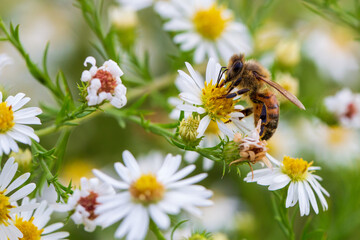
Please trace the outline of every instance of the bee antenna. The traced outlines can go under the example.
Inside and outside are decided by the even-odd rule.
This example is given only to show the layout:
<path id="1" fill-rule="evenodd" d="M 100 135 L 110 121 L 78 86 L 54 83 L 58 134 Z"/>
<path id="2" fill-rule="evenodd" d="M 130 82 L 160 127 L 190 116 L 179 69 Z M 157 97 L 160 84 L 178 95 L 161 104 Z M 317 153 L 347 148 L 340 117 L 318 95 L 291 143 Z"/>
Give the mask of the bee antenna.
<path id="1" fill-rule="evenodd" d="M 224 75 L 224 73 L 228 71 L 227 67 L 221 67 L 220 72 L 219 70 L 219 75 L 218 75 L 216 87 L 218 87 L 219 84 L 221 80 L 223 75 Z"/>

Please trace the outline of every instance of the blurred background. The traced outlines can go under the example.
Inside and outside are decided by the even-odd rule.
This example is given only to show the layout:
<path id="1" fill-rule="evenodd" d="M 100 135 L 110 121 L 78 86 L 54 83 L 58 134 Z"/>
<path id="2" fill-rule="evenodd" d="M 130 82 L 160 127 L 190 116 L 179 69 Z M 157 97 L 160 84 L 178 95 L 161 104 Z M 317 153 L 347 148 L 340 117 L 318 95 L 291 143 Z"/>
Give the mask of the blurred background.
<path id="1" fill-rule="evenodd" d="M 326 109 L 324 99 L 347 87 L 354 93 L 360 93 L 360 56 L 359 33 L 344 25 L 328 21 L 306 8 L 301 1 L 233 0 L 219 1 L 233 11 L 237 21 L 241 21 L 249 28 L 254 46 L 252 57 L 270 69 L 274 80 L 283 85 L 287 90 L 296 94 L 306 107 L 308 111 L 301 111 L 288 102 L 282 102 L 279 128 L 269 143 L 270 153 L 280 160 L 286 155 L 303 158 L 323 168 L 318 173 L 323 179 L 323 186 L 330 194 L 328 211 L 302 218 L 295 212 L 295 231 L 300 235 L 304 227 L 317 230 L 307 239 L 358 239 L 360 234 L 360 141 L 359 128 L 349 128 L 340 124 L 335 115 Z M 71 84 L 73 96 L 80 99 L 76 84 L 80 81 L 84 59 L 88 56 L 95 56 L 101 65 L 103 60 L 90 43 L 98 41 L 86 24 L 79 9 L 70 0 L 1 0 L 0 14 L 6 23 L 20 24 L 20 37 L 25 47 L 35 61 L 40 63 L 46 43 L 50 41 L 49 60 L 49 74 L 53 76 L 61 68 Z M 285 239 L 274 218 L 270 199 L 271 193 L 264 187 L 254 184 L 245 183 L 242 179 L 249 170 L 247 166 L 241 167 L 243 173 L 241 177 L 233 170 L 222 176 L 223 167 L 222 163 L 215 163 L 203 185 L 214 191 L 214 206 L 204 210 L 204 218 L 193 219 L 177 231 L 175 239 L 186 237 L 193 230 L 207 230 L 213 232 L 217 240 L 234 239 Z M 67 185 L 71 178 L 76 186 L 82 176 L 92 177 L 91 168 L 111 169 L 114 162 L 121 161 L 121 154 L 126 148 L 139 157 L 155 151 L 164 153 L 183 154 L 179 149 L 171 146 L 162 138 L 147 132 L 137 125 L 126 123 L 125 127 L 112 117 L 103 114 L 86 122 L 72 131 L 66 154 L 64 166 L 59 174 L 63 183 Z M 185 61 L 192 61 L 191 52 L 182 53 L 172 40 L 173 34 L 162 30 L 163 19 L 150 7 L 137 11 L 134 16 L 125 18 L 115 13 L 121 5 L 114 1 L 105 1 L 102 15 L 105 29 L 113 28 L 120 34 L 126 34 L 130 37 L 123 43 L 124 58 L 119 66 L 125 71 L 124 80 L 126 87 L 141 85 L 146 77 L 155 81 L 163 75 L 170 74 L 183 67 Z M 54 102 L 45 88 L 36 82 L 28 72 L 24 61 L 12 46 L 5 42 L 0 42 L 0 54 L 6 53 L 13 59 L 13 63 L 4 67 L 0 74 L 0 87 L 10 95 L 23 92 L 32 98 L 31 105 Z M 152 112 L 146 117 L 155 122 L 174 122 L 169 117 L 172 106 L 167 103 L 167 98 L 178 95 L 175 85 L 150 94 L 143 108 Z M 77 226 L 70 220 L 65 227 L 70 233 L 70 239 L 75 240 L 87 239 L 91 240 L 112 239 L 117 224 L 105 230 L 97 229 L 95 233 L 86 233 L 81 226 Z M 139 72 L 130 55 L 125 53 L 130 42 L 132 54 L 144 61 L 145 70 Z M 58 136 L 54 134 L 42 138 L 41 143 L 49 149 L 53 146 Z M 348 0 L 340 2 L 344 10 L 353 9 L 357 2 Z M 50 188 L 44 190 L 43 196 L 54 201 L 54 191 Z M 201 158 L 197 163 L 197 172 L 203 172 Z M 123 27 L 133 18 L 130 22 L 131 30 Z M 182 219 L 189 219 L 185 214 Z M 149 59 L 145 65 L 146 55 Z M 153 239 L 150 232 L 148 238 Z M 181 221 L 174 218 L 174 222 Z M 296 206 L 291 211 L 296 211 Z"/>

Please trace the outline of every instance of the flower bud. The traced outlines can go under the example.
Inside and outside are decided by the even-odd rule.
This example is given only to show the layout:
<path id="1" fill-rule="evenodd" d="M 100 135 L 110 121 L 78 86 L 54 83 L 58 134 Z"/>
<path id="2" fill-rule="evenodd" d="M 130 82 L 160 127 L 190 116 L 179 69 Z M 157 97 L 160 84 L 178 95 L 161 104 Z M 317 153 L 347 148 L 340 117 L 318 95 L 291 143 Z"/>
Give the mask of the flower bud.
<path id="1" fill-rule="evenodd" d="M 19 164 L 19 168 L 24 172 L 27 172 L 31 170 L 32 156 L 31 151 L 28 149 L 24 149 L 26 150 L 19 149 L 19 151 L 17 152 L 12 152 L 10 155 L 10 157 L 14 157 L 16 163 L 17 162 Z"/>
<path id="2" fill-rule="evenodd" d="M 188 238 L 186 239 L 188 240 L 213 240 L 213 239 L 210 233 L 204 232 L 200 233 L 196 232 L 198 233 L 194 233 Z"/>
<path id="3" fill-rule="evenodd" d="M 236 160 L 240 159 L 239 150 L 239 143 L 235 142 L 235 139 L 234 141 L 230 141 L 226 143 L 223 149 L 223 155 L 226 163 L 229 164 Z M 237 135 L 236 133 L 235 135 Z"/>
<path id="4" fill-rule="evenodd" d="M 275 53 L 277 61 L 282 65 L 289 67 L 291 67 L 297 64 L 300 60 L 300 45 L 298 41 L 294 40 L 284 40 L 286 41 L 281 41 L 277 46 L 275 50 Z"/>
<path id="5" fill-rule="evenodd" d="M 200 121 L 200 116 L 193 117 L 192 115 L 185 119 L 185 117 L 180 123 L 179 130 L 179 134 L 183 141 L 188 144 L 194 146 L 194 144 L 197 145 L 199 141 L 198 141 L 197 137 L 198 133 L 197 131 Z"/>

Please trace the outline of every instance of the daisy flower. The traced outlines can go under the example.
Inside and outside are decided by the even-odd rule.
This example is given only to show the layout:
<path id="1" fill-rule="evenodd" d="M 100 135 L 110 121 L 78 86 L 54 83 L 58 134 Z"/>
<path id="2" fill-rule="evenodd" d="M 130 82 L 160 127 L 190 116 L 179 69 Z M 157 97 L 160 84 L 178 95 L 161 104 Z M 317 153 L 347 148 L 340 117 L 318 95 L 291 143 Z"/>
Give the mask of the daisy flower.
<path id="1" fill-rule="evenodd" d="M 218 75 L 221 68 L 220 64 L 215 62 L 215 61 L 212 57 L 207 64 L 205 83 L 199 72 L 198 74 L 189 63 L 186 63 L 187 68 L 190 73 L 190 76 L 181 70 L 178 71 L 181 78 L 179 78 L 180 83 L 183 87 L 183 91 L 178 95 L 185 103 L 177 105 L 177 109 L 187 112 L 196 113 L 202 116 L 198 129 L 198 138 L 204 135 L 211 121 L 215 122 L 220 130 L 227 136 L 232 136 L 233 134 L 232 130 L 226 126 L 224 122 L 232 122 L 237 126 L 241 126 L 239 118 L 244 117 L 244 113 L 239 112 L 245 108 L 241 105 L 238 105 L 239 100 L 224 98 L 223 96 L 227 94 L 227 88 L 218 86 L 217 81 Z"/>
<path id="2" fill-rule="evenodd" d="M 168 154 L 161 166 L 155 170 L 147 171 L 140 166 L 129 151 L 124 151 L 123 158 L 125 166 L 119 162 L 114 164 L 115 169 L 120 178 L 119 180 L 113 178 L 105 174 L 98 170 L 93 171 L 97 177 L 118 189 L 118 193 L 114 196 L 104 197 L 99 197 L 99 201 L 102 205 L 98 207 L 94 212 L 100 216 L 95 220 L 100 226 L 107 227 L 121 220 L 123 220 L 115 233 L 115 237 L 121 238 L 127 235 L 126 239 L 131 239 L 135 240 L 144 239 L 147 232 L 150 219 L 152 219 L 160 229 L 167 229 L 170 225 L 170 217 L 166 214 L 177 214 L 183 209 L 193 214 L 197 215 L 202 214 L 198 207 L 210 206 L 213 203 L 207 199 L 211 197 L 212 192 L 199 185 L 193 185 L 205 178 L 207 174 L 203 173 L 189 178 L 183 179 L 195 169 L 194 165 L 188 166 L 181 170 L 177 171 L 181 162 L 181 157 Z"/>
<path id="3" fill-rule="evenodd" d="M 268 190 L 272 191 L 281 189 L 289 185 L 286 201 L 286 207 L 288 208 L 293 206 L 299 201 L 300 212 L 300 216 L 309 215 L 311 206 L 317 215 L 319 211 L 314 191 L 319 199 L 322 206 L 323 210 L 327 210 L 328 206 L 324 196 L 324 194 L 329 197 L 329 193 L 317 182 L 322 180 L 322 178 L 312 173 L 316 170 L 320 170 L 320 167 L 312 166 L 313 161 L 309 163 L 301 158 L 293 158 L 285 156 L 281 163 L 271 169 L 270 168 L 255 170 L 252 175 L 250 172 L 244 180 L 247 182 L 256 182 L 260 185 L 269 186 Z M 278 162 L 275 158 L 271 161 L 274 163 Z M 268 154 L 267 157 L 272 158 Z"/>
<path id="4" fill-rule="evenodd" d="M 56 223 L 46 226 L 50 220 L 50 217 L 53 211 L 53 209 L 49 207 L 45 200 L 40 203 L 39 207 L 35 210 L 28 211 L 19 213 L 14 215 L 13 220 L 14 226 L 18 228 L 23 234 L 23 237 L 20 239 L 28 240 L 32 239 L 45 240 L 64 240 L 64 238 L 69 236 L 69 232 L 55 232 L 64 226 L 64 224 L 60 222 Z M 32 199 L 30 202 L 27 197 L 22 200 L 21 208 L 30 205 L 36 204 L 36 199 Z"/>
<path id="5" fill-rule="evenodd" d="M 17 206 L 15 202 L 22 199 L 32 192 L 36 186 L 33 182 L 22 187 L 19 187 L 30 177 L 30 173 L 26 173 L 20 176 L 12 182 L 18 168 L 18 164 L 14 162 L 14 158 L 9 158 L 5 164 L 0 174 L 0 240 L 17 240 L 23 237 L 23 234 L 15 224 L 14 226 L 12 215 L 14 214 L 18 214 L 23 211 L 28 211 L 32 210 L 37 207 L 37 205 L 31 204 L 24 206 Z"/>
<path id="6" fill-rule="evenodd" d="M 40 120 L 36 116 L 42 113 L 41 109 L 37 107 L 33 107 L 25 108 L 20 110 L 24 105 L 30 101 L 30 97 L 25 97 L 25 94 L 21 93 L 16 94 L 16 96 L 9 96 L 3 103 L 2 98 L 2 94 L 0 91 L 0 156 L 4 153 L 9 154 L 11 150 L 15 152 L 19 151 L 18 144 L 14 141 L 18 141 L 25 144 L 31 145 L 31 138 L 39 143 L 39 137 L 35 134 L 33 129 L 25 124 L 41 124 Z"/>
<path id="7" fill-rule="evenodd" d="M 67 206 L 62 209 L 66 211 L 74 210 L 74 212 L 71 216 L 72 220 L 77 224 L 84 224 L 86 231 L 90 232 L 94 231 L 97 225 L 95 221 L 98 216 L 95 211 L 100 205 L 97 198 L 105 196 L 109 197 L 110 196 L 114 197 L 115 192 L 113 188 L 109 184 L 101 182 L 96 178 L 89 179 L 85 178 L 81 178 L 81 182 L 80 189 L 75 189 L 73 193 L 68 200 Z"/>
<path id="8" fill-rule="evenodd" d="M 111 60 L 106 61 L 100 68 L 96 68 L 96 62 L 95 58 L 90 56 L 86 58 L 84 64 L 85 68 L 89 63 L 93 66 L 88 70 L 83 71 L 81 78 L 81 81 L 90 83 L 87 89 L 88 94 L 86 98 L 89 106 L 92 106 L 100 104 L 105 100 L 108 100 L 113 106 L 117 108 L 121 108 L 126 105 L 127 101 L 126 94 L 126 87 L 122 83 L 120 77 L 124 74 L 120 68 L 117 63 Z"/>
<path id="9" fill-rule="evenodd" d="M 182 31 L 174 37 L 175 43 L 180 44 L 180 48 L 184 51 L 195 50 L 194 55 L 194 62 L 201 63 L 208 57 L 219 58 L 219 56 L 226 61 L 235 53 L 242 52 L 246 54 L 250 53 L 252 49 L 250 36 L 245 25 L 239 22 L 235 22 L 231 11 L 217 4 L 216 0 L 200 0 L 196 1 L 190 0 L 172 0 L 174 1 L 162 2 L 154 7 L 161 16 L 170 20 L 164 25 L 164 29 L 168 31 Z"/>
<path id="10" fill-rule="evenodd" d="M 360 128 L 360 94 L 356 94 L 352 93 L 350 89 L 344 89 L 340 91 L 334 96 L 330 96 L 325 98 L 324 102 L 327 109 L 332 113 L 334 113 L 340 122 L 344 127 L 355 128 Z"/>

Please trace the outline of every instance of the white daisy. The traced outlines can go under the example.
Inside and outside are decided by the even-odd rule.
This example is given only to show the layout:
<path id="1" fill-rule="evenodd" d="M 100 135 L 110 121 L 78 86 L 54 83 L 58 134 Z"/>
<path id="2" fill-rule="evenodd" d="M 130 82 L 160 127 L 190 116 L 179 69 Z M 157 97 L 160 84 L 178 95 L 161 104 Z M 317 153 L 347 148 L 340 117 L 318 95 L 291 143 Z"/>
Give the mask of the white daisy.
<path id="1" fill-rule="evenodd" d="M 168 31 L 182 31 L 174 37 L 174 41 L 179 44 L 183 51 L 187 51 L 195 49 L 194 60 L 197 63 L 201 63 L 207 58 L 212 57 L 218 59 L 219 55 L 224 61 L 228 61 L 233 54 L 241 52 L 248 54 L 252 51 L 251 40 L 247 29 L 245 25 L 239 22 L 235 22 L 231 11 L 217 4 L 215 0 L 174 0 L 166 2 L 162 2 L 155 5 L 155 10 L 163 17 L 171 20 L 164 25 L 164 29 Z"/>
<path id="2" fill-rule="evenodd" d="M 181 157 L 168 154 L 165 159 L 161 167 L 154 171 L 144 171 L 138 164 L 132 154 L 128 151 L 124 151 L 123 158 L 125 165 L 118 162 L 114 164 L 115 170 L 122 180 L 117 180 L 97 170 L 93 171 L 96 176 L 102 180 L 110 184 L 120 191 L 114 196 L 104 197 L 99 197 L 99 202 L 103 204 L 97 208 L 95 213 L 99 215 L 95 222 L 104 227 L 107 227 L 121 220 L 123 220 L 115 233 L 115 237 L 120 238 L 127 235 L 126 239 L 140 240 L 145 238 L 151 218 L 160 229 L 167 229 L 170 225 L 170 219 L 167 214 L 177 214 L 183 209 L 193 214 L 197 215 L 201 213 L 198 207 L 208 206 L 213 203 L 207 199 L 211 197 L 212 192 L 199 185 L 193 185 L 208 176 L 204 173 L 185 179 L 183 179 L 195 169 L 194 165 L 188 166 L 181 170 L 177 171 L 181 162 Z"/>
<path id="3" fill-rule="evenodd" d="M 10 151 L 18 152 L 19 150 L 17 143 L 14 141 L 18 141 L 25 144 L 31 145 L 31 138 L 38 142 L 39 140 L 38 136 L 35 134 L 33 129 L 25 124 L 41 124 L 40 120 L 36 116 L 42 113 L 41 109 L 37 107 L 33 107 L 25 108 L 20 110 L 20 108 L 30 101 L 30 97 L 25 97 L 25 94 L 19 93 L 15 96 L 9 96 L 3 103 L 2 98 L 2 94 L 0 91 L 0 156 L 4 153 L 9 155 Z"/>
<path id="4" fill-rule="evenodd" d="M 23 237 L 22 232 L 11 222 L 15 219 L 11 218 L 13 214 L 18 214 L 23 211 L 28 211 L 32 210 L 38 206 L 33 204 L 25 206 L 17 206 L 15 202 L 22 199 L 32 192 L 35 188 L 37 186 L 33 183 L 28 184 L 20 188 L 19 187 L 30 177 L 30 173 L 26 173 L 20 176 L 12 182 L 18 168 L 18 164 L 14 162 L 14 158 L 9 158 L 5 164 L 0 174 L 0 240 L 17 240 Z"/>
<path id="5" fill-rule="evenodd" d="M 286 207 L 288 208 L 293 206 L 299 201 L 300 212 L 300 216 L 309 215 L 311 205 L 317 215 L 319 212 L 317 202 L 314 191 L 318 197 L 322 206 L 323 210 L 327 210 L 328 206 L 324 196 L 324 194 L 329 197 L 329 193 L 317 182 L 322 180 L 322 178 L 312 173 L 316 170 L 320 170 L 320 167 L 312 166 L 312 162 L 305 161 L 301 158 L 293 158 L 285 156 L 282 162 L 276 167 L 256 170 L 252 173 L 249 173 L 244 180 L 248 182 L 256 182 L 260 185 L 269 186 L 268 190 L 272 191 L 281 189 L 289 185 L 286 201 Z M 278 162 L 275 158 L 272 163 Z M 270 158 L 272 156 L 266 155 Z"/>
<path id="6" fill-rule="evenodd" d="M 220 64 L 215 62 L 215 61 L 212 57 L 208 63 L 206 71 L 206 78 L 205 82 L 200 74 L 196 72 L 190 64 L 186 63 L 187 68 L 190 73 L 190 76 L 181 70 L 178 71 L 181 78 L 179 78 L 180 83 L 183 87 L 183 91 L 178 95 L 185 103 L 177 105 L 177 109 L 187 112 L 195 113 L 203 115 L 198 128 L 198 137 L 203 136 L 211 121 L 216 122 L 220 130 L 227 136 L 233 136 L 233 131 L 224 124 L 230 121 L 237 126 L 241 125 L 239 118 L 245 115 L 239 111 L 244 109 L 243 105 L 238 105 L 239 100 L 230 99 L 224 97 L 227 93 L 227 88 L 218 86 L 217 81 L 218 75 L 221 68 Z"/>
<path id="7" fill-rule="evenodd" d="M 64 224 L 60 222 L 56 223 L 46 226 L 50 220 L 50 217 L 53 211 L 52 207 L 49 207 L 46 201 L 42 201 L 37 209 L 16 214 L 14 214 L 13 221 L 14 226 L 18 228 L 23 234 L 23 237 L 20 239 L 28 240 L 32 239 L 45 240 L 64 240 L 64 238 L 69 236 L 69 232 L 55 232 L 64 226 Z M 36 204 L 36 198 L 29 201 L 28 197 L 24 198 L 20 207 L 24 207 Z"/>
<path id="8" fill-rule="evenodd" d="M 120 77 L 124 74 L 120 68 L 117 63 L 111 60 L 106 61 L 100 68 L 96 68 L 96 62 L 95 58 L 90 56 L 86 58 L 84 64 L 85 68 L 89 63 L 93 66 L 88 70 L 83 71 L 81 78 L 81 81 L 90 83 L 87 89 L 89 95 L 86 97 L 89 106 L 92 106 L 100 104 L 105 100 L 109 100 L 111 104 L 117 108 L 121 108 L 126 105 L 127 101 L 126 94 L 126 87 L 122 83 Z"/>
<path id="9" fill-rule="evenodd" d="M 350 89 L 344 89 L 340 91 L 334 96 L 330 96 L 325 98 L 324 102 L 326 107 L 330 112 L 334 113 L 340 122 L 344 127 L 355 128 L 360 128 L 360 94 L 356 94 L 352 93 Z"/>
<path id="10" fill-rule="evenodd" d="M 85 178 L 81 178 L 81 182 L 80 189 L 75 189 L 73 193 L 68 200 L 67 206 L 62 209 L 66 211 L 74 210 L 74 212 L 71 216 L 72 220 L 77 224 L 84 224 L 86 231 L 90 232 L 94 231 L 97 225 L 95 221 L 97 217 L 97 214 L 95 214 L 95 210 L 100 206 L 97 198 L 104 196 L 113 196 L 114 198 L 115 193 L 114 189 L 110 185 L 106 183 L 101 182 L 96 178 L 89 179 Z"/>
<path id="11" fill-rule="evenodd" d="M 355 36 L 350 32 L 343 28 L 332 27 L 328 29 L 316 29 L 312 31 L 306 39 L 304 49 L 306 54 L 315 62 L 322 74 L 333 79 L 338 82 L 355 82 L 359 73 L 360 67 L 359 69 L 360 60 L 358 56 L 360 49 L 358 43 L 354 40 Z"/>

